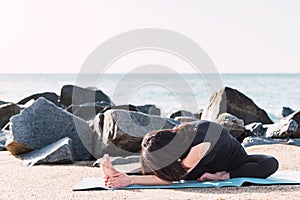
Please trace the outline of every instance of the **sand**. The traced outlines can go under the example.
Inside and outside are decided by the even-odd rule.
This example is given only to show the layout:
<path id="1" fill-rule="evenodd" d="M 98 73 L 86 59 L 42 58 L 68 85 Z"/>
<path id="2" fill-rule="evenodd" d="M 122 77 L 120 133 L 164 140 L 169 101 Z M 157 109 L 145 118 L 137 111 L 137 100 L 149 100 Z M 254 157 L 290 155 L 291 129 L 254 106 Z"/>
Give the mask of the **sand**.
<path id="1" fill-rule="evenodd" d="M 42 165 L 30 167 L 25 167 L 20 160 L 16 158 L 6 151 L 0 152 L 0 169 L 1 173 L 0 190 L 0 199 L 92 199 L 182 199 L 235 199 L 273 199 L 296 200 L 300 199 L 300 185 L 284 185 L 262 186 L 248 186 L 238 187 L 216 188 L 178 189 L 158 189 L 136 190 L 93 191 L 79 191 L 73 192 L 72 187 L 84 177 L 94 177 L 101 176 L 100 169 L 91 167 L 92 162 L 79 162 L 69 165 Z M 262 153 L 274 156 L 279 160 L 280 166 L 280 170 L 300 170 L 300 147 L 284 145 L 264 145 L 246 148 L 248 153 Z M 128 170 L 136 167 L 138 164 L 127 164 L 129 165 L 115 166 L 120 170 Z"/>

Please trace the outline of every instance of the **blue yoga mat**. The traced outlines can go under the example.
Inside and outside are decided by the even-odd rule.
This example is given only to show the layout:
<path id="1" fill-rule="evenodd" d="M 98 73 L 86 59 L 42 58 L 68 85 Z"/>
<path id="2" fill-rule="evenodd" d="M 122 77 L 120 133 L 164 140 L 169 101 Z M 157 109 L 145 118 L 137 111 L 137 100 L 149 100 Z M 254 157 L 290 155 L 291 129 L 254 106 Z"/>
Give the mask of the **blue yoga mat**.
<path id="1" fill-rule="evenodd" d="M 246 183 L 261 185 L 274 185 L 278 184 L 282 185 L 286 184 L 290 185 L 291 184 L 300 184 L 300 171 L 279 171 L 274 174 L 266 179 L 241 177 L 243 178 L 234 178 L 223 181 L 207 181 L 203 182 L 193 181 L 189 181 L 177 182 L 170 185 L 156 185 L 152 186 L 138 185 L 133 185 L 117 189 L 164 189 L 187 188 L 208 188 L 231 187 L 239 187 Z M 73 191 L 92 190 L 113 190 L 104 186 L 104 178 L 83 178 L 75 187 L 74 185 Z"/>

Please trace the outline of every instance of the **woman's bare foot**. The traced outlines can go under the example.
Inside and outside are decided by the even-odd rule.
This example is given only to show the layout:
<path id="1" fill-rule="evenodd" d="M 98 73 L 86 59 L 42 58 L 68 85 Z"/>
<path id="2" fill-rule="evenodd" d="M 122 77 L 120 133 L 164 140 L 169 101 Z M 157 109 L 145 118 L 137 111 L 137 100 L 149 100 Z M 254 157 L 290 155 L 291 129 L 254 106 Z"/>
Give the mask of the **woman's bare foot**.
<path id="1" fill-rule="evenodd" d="M 101 168 L 102 172 L 105 177 L 112 177 L 113 175 L 114 174 L 119 172 L 113 167 L 113 166 L 110 161 L 110 158 L 108 154 L 105 154 L 103 158 L 103 161 L 101 163 Z"/>

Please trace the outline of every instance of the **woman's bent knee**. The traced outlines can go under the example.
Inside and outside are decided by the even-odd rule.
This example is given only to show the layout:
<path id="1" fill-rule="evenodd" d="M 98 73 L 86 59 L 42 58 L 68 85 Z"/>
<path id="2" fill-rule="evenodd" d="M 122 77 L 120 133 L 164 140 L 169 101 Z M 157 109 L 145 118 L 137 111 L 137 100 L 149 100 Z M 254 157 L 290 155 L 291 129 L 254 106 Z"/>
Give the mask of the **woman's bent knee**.
<path id="1" fill-rule="evenodd" d="M 265 177 L 263 178 L 266 178 L 271 175 L 275 173 L 278 170 L 279 164 L 277 159 L 273 157 L 269 157 L 268 159 L 264 161 L 265 175 L 264 173 Z"/>
<path id="2" fill-rule="evenodd" d="M 272 157 L 271 156 L 269 163 L 270 161 L 270 168 L 271 174 L 270 175 L 274 173 L 278 170 L 279 164 L 278 160 L 276 158 Z"/>

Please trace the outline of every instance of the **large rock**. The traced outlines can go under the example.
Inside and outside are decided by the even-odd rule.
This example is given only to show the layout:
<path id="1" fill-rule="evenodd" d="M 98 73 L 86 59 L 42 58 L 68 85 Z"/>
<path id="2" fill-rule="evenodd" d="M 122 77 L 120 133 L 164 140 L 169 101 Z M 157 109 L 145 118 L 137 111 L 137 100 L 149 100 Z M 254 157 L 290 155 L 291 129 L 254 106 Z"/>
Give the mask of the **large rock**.
<path id="1" fill-rule="evenodd" d="M 280 138 L 275 139 L 273 138 L 268 138 L 255 136 L 252 136 L 245 138 L 242 144 L 243 147 L 248 147 L 256 145 L 260 145 L 275 144 L 280 144 L 291 145 L 300 146 L 300 139 L 296 139 L 282 138 L 278 139 Z"/>
<path id="2" fill-rule="evenodd" d="M 87 103 L 79 105 L 70 105 L 66 110 L 71 113 L 87 121 L 90 120 L 94 119 L 94 118 L 98 113 L 102 113 L 103 112 L 108 108 L 110 108 L 109 104 L 106 102 L 95 102 L 93 103 Z"/>
<path id="3" fill-rule="evenodd" d="M 8 123 L 10 118 L 14 115 L 19 114 L 21 109 L 17 104 L 11 103 L 8 103 L 0 105 L 0 129 L 1 129 Z"/>
<path id="4" fill-rule="evenodd" d="M 37 98 L 43 97 L 50 101 L 56 105 L 58 104 L 58 95 L 54 93 L 50 92 L 44 92 L 46 93 L 42 93 L 34 94 L 30 96 L 23 99 L 16 104 L 23 104 L 23 105 L 27 103 L 28 102 L 33 99 L 34 100 L 39 99 Z"/>
<path id="5" fill-rule="evenodd" d="M 72 141 L 70 138 L 66 137 L 61 139 L 60 140 L 40 149 L 23 154 L 19 157 L 23 160 L 23 164 L 26 166 L 31 166 L 39 164 L 66 164 L 73 163 L 72 148 Z"/>
<path id="6" fill-rule="evenodd" d="M 174 120 L 181 122 L 181 123 L 185 123 L 197 121 L 199 120 L 194 117 L 179 116 L 178 116 L 174 118 L 176 119 Z"/>
<path id="7" fill-rule="evenodd" d="M 267 128 L 265 128 L 261 122 L 256 122 L 249 124 L 245 126 L 246 131 L 249 133 L 249 136 L 264 136 Z"/>
<path id="8" fill-rule="evenodd" d="M 61 90 L 61 92 L 59 104 L 62 106 L 67 107 L 71 105 L 71 104 L 76 105 L 80 105 L 86 103 L 103 102 L 107 102 L 111 107 L 113 104 L 110 98 L 104 93 L 100 90 L 88 88 L 83 88 L 71 85 L 65 85 Z"/>
<path id="9" fill-rule="evenodd" d="M 159 108 L 158 109 L 155 105 L 149 104 L 144 105 L 136 106 L 136 107 L 138 110 L 139 111 L 143 113 L 151 115 L 155 115 L 160 116 L 161 114 L 161 112 Z"/>
<path id="10" fill-rule="evenodd" d="M 203 113 L 203 109 L 200 109 L 198 112 L 194 113 L 195 118 L 200 119 L 201 119 L 202 113 Z"/>
<path id="11" fill-rule="evenodd" d="M 282 116 L 285 117 L 295 112 L 295 111 L 288 107 L 283 107 L 282 110 Z"/>
<path id="12" fill-rule="evenodd" d="M 0 105 L 8 103 L 9 102 L 0 101 Z"/>
<path id="13" fill-rule="evenodd" d="M 298 124 L 295 120 L 287 118 L 285 118 L 274 124 L 266 126 L 267 128 L 265 135 L 266 137 L 271 138 L 283 138 L 288 137 L 294 134 L 294 133 L 298 128 Z"/>
<path id="14" fill-rule="evenodd" d="M 42 97 L 35 101 L 33 105 L 25 109 L 18 115 L 11 118 L 11 123 L 10 128 L 12 136 L 7 140 L 7 149 L 14 155 L 25 153 L 29 151 L 40 149 L 67 136 L 72 139 L 72 148 L 74 160 L 89 160 L 93 158 L 92 155 L 100 158 L 102 149 L 102 143 L 99 139 L 97 134 L 93 132 L 85 121 L 80 118 L 75 116 L 60 108 L 51 102 Z"/>
<path id="15" fill-rule="evenodd" d="M 197 119 L 196 118 L 193 113 L 190 112 L 185 110 L 181 110 L 177 111 L 171 114 L 170 117 L 171 118 L 175 119 L 177 117 L 188 117 L 193 118 Z"/>
<path id="16" fill-rule="evenodd" d="M 107 110 L 114 109 L 121 109 L 131 111 L 139 111 L 136 107 L 130 104 L 129 105 L 125 105 L 111 106 L 106 102 L 97 102 L 93 103 L 87 103 L 79 105 L 73 105 L 69 106 L 66 110 L 83 119 L 87 121 L 94 119 L 97 114 L 106 112 Z"/>
<path id="17" fill-rule="evenodd" d="M 159 117 L 158 116 L 143 114 L 143 113 L 127 111 L 123 110 L 109 110 L 104 113 L 103 132 L 103 142 L 106 147 L 105 152 L 113 156 L 123 156 L 130 155 L 134 152 L 138 152 L 141 148 L 141 142 L 144 136 L 149 132 L 154 130 L 165 129 L 169 129 L 181 123 L 172 119 Z M 101 125 L 97 128 L 101 129 Z M 95 117 L 101 117 L 101 115 Z M 98 121 L 101 123 L 101 120 Z"/>
<path id="18" fill-rule="evenodd" d="M 102 112 L 100 113 L 103 113 L 109 110 L 114 109 L 119 109 L 128 111 L 132 111 L 141 112 L 136 106 L 129 104 L 127 105 L 118 105 L 104 108 Z"/>
<path id="19" fill-rule="evenodd" d="M 111 157 L 110 160 L 112 165 L 121 165 L 135 163 L 139 163 L 140 161 L 140 156 L 136 155 L 136 156 L 118 157 Z M 103 158 L 99 158 L 98 160 L 93 163 L 93 167 L 100 167 L 103 160 Z"/>
<path id="20" fill-rule="evenodd" d="M 298 127 L 291 135 L 292 138 L 300 138 L 300 111 L 295 111 L 297 112 L 294 112 L 283 119 L 281 120 L 295 120 L 297 122 L 298 126 Z"/>
<path id="21" fill-rule="evenodd" d="M 228 87 L 224 87 L 224 88 L 217 92 L 213 94 L 210 98 L 210 102 L 203 111 L 201 119 L 215 121 L 221 113 L 229 113 L 243 120 L 245 124 L 249 124 L 253 122 L 261 122 L 264 124 L 271 124 L 273 123 L 265 111 L 260 108 L 249 98 L 237 90 Z"/>
<path id="22" fill-rule="evenodd" d="M 111 109 L 120 109 L 130 111 L 134 111 L 143 113 L 151 115 L 155 115 L 160 116 L 161 112 L 160 109 L 155 106 L 156 105 L 148 104 L 144 105 L 136 106 L 129 104 L 127 105 L 120 105 L 108 107 L 102 112 L 104 112 Z"/>
<path id="23" fill-rule="evenodd" d="M 245 128 L 243 120 L 240 119 L 235 116 L 228 113 L 221 113 L 216 120 L 216 122 L 227 128 L 227 129 L 232 136 L 236 138 L 238 138 L 245 132 Z"/>
<path id="24" fill-rule="evenodd" d="M 0 130 L 0 151 L 5 150 L 6 150 L 6 149 L 5 145 L 9 134 L 9 131 L 5 130 Z"/>

